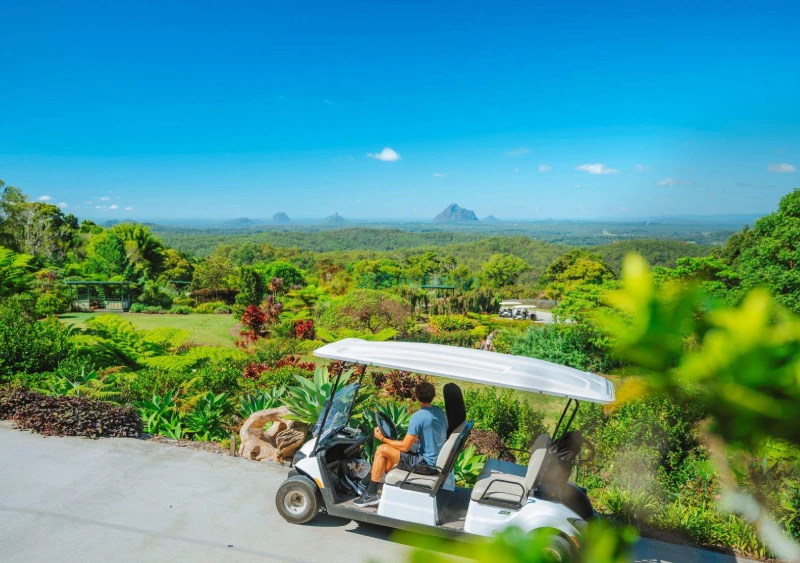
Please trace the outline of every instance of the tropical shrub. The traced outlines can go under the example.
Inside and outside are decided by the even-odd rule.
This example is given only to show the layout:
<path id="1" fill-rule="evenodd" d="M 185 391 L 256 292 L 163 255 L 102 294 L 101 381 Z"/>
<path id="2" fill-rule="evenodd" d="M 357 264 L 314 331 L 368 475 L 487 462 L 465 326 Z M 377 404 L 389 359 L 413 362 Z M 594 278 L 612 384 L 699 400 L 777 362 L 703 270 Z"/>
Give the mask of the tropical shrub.
<path id="1" fill-rule="evenodd" d="M 74 292 L 65 286 L 62 290 L 56 290 L 56 289 L 43 293 L 37 298 L 35 307 L 36 315 L 41 318 L 62 314 L 70 311 L 75 298 Z"/>
<path id="2" fill-rule="evenodd" d="M 111 379 L 114 378 L 101 379 L 97 371 L 93 370 L 87 371 L 84 366 L 79 373 L 57 376 L 48 384 L 47 391 L 51 394 L 57 396 L 78 396 L 107 401 L 113 401 L 121 395 Z"/>
<path id="3" fill-rule="evenodd" d="M 183 315 L 192 314 L 193 312 L 192 308 L 189 306 L 177 305 L 173 305 L 168 312 L 172 314 L 179 314 Z"/>
<path id="4" fill-rule="evenodd" d="M 135 404 L 143 423 L 144 432 L 151 434 L 158 434 L 162 433 L 168 424 L 179 417 L 176 403 L 174 397 L 172 390 L 166 392 L 163 396 L 153 395 L 151 399 L 139 401 Z"/>
<path id="5" fill-rule="evenodd" d="M 456 485 L 460 487 L 470 487 L 474 486 L 480 473 L 484 466 L 486 461 L 486 456 L 476 453 L 475 447 L 471 445 L 460 452 L 457 458 L 454 466 L 454 470 Z"/>
<path id="6" fill-rule="evenodd" d="M 310 320 L 304 320 L 298 321 L 295 325 L 295 335 L 298 339 L 303 340 L 314 340 L 315 338 L 314 321 L 309 319 Z"/>
<path id="7" fill-rule="evenodd" d="M 464 315 L 431 315 L 428 322 L 429 328 L 435 332 L 444 332 L 467 331 L 474 329 L 477 325 L 476 321 Z"/>
<path id="8" fill-rule="evenodd" d="M 509 389 L 498 389 L 491 387 L 484 387 L 479 390 L 475 389 L 469 390 L 465 393 L 465 402 L 467 406 L 467 419 L 475 422 L 475 428 L 494 431 L 509 448 L 527 451 L 535 438 L 546 430 L 543 421 L 544 415 L 531 407 L 526 401 L 515 398 L 513 392 Z"/>
<path id="9" fill-rule="evenodd" d="M 547 324 L 542 326 L 532 325 L 525 333 L 510 336 L 504 341 L 509 353 L 536 358 L 561 364 L 585 371 L 607 373 L 620 364 L 609 355 L 608 350 L 596 346 L 592 332 L 585 325 L 567 324 Z"/>
<path id="10" fill-rule="evenodd" d="M 241 418 L 246 420 L 249 416 L 256 412 L 267 409 L 278 407 L 286 391 L 285 387 L 274 387 L 270 389 L 266 389 L 240 397 L 236 412 Z"/>
<path id="11" fill-rule="evenodd" d="M 402 370 L 390 370 L 386 372 L 373 371 L 371 375 L 375 387 L 392 397 L 399 400 L 414 399 L 414 393 L 416 385 L 428 379 L 423 376 Z"/>
<path id="12" fill-rule="evenodd" d="M 513 462 L 517 460 L 511 451 L 507 450 L 505 443 L 494 431 L 476 428 L 474 428 L 471 432 L 467 442 L 467 446 L 474 446 L 476 453 L 490 458 Z"/>
<path id="13" fill-rule="evenodd" d="M 187 432 L 192 433 L 194 440 L 205 441 L 219 440 L 229 436 L 229 422 L 227 418 L 232 409 L 228 401 L 228 393 L 215 394 L 208 392 L 195 404 L 194 408 L 185 418 Z"/>
<path id="14" fill-rule="evenodd" d="M 226 307 L 226 304 L 222 301 L 208 301 L 210 302 L 200 303 L 194 308 L 194 312 L 198 314 L 215 314 L 217 309 L 221 307 Z"/>
<path id="15" fill-rule="evenodd" d="M 13 374 L 21 372 L 31 373 L 52 371 L 65 359 L 70 355 L 73 349 L 71 338 L 74 331 L 55 319 L 40 321 L 16 299 L 8 299 L 0 303 L 0 384 L 7 382 Z"/>
<path id="16" fill-rule="evenodd" d="M 107 402 L 74 396 L 50 396 L 30 391 L 15 390 L 11 391 L 1 390 L 0 395 L 0 415 L 11 418 L 19 428 L 32 430 L 43 435 L 101 437 L 140 437 L 142 430 L 141 419 L 133 409 L 118 406 Z"/>
<path id="17" fill-rule="evenodd" d="M 291 411 L 290 418 L 307 424 L 314 424 L 318 420 L 326 401 L 330 398 L 333 383 L 327 368 L 317 367 L 311 380 L 300 376 L 293 376 L 297 385 L 288 388 L 283 402 Z"/>
<path id="18" fill-rule="evenodd" d="M 368 289 L 358 289 L 323 303 L 318 324 L 324 328 L 330 330 L 349 329 L 367 331 L 375 335 L 385 329 L 403 330 L 410 315 L 410 306 L 407 301 L 396 295 L 384 291 Z"/>
<path id="19" fill-rule="evenodd" d="M 132 303 L 129 309 L 129 312 L 134 313 L 144 313 L 147 307 L 145 304 L 141 303 Z"/>

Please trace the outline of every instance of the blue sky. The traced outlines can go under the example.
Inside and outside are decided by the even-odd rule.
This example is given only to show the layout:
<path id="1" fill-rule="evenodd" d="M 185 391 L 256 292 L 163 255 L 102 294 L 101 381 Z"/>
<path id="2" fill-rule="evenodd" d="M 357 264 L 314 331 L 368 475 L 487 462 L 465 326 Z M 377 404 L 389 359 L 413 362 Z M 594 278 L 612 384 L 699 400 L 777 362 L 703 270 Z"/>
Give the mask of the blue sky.
<path id="1" fill-rule="evenodd" d="M 83 217 L 148 219 L 267 217 L 280 210 L 294 217 L 322 217 L 335 211 L 353 218 L 431 218 L 450 202 L 503 218 L 566 218 L 760 212 L 773 210 L 781 196 L 800 184 L 800 5 L 795 2 L 476 2 L 152 2 L 1 2 L 4 47 L 0 55 L 0 178 Z"/>

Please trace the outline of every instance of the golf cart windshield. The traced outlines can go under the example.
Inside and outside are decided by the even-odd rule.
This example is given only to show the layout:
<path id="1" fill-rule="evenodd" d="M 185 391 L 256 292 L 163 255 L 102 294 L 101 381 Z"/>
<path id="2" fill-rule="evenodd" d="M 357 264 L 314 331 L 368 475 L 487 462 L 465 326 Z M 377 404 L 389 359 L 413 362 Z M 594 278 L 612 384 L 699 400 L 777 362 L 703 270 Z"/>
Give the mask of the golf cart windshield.
<path id="1" fill-rule="evenodd" d="M 318 434 L 319 438 L 317 443 L 322 444 L 330 437 L 336 434 L 347 426 L 353 404 L 355 400 L 360 386 L 359 383 L 352 383 L 342 388 L 336 392 L 331 402 L 326 416 L 326 409 L 323 409 L 317 422 L 318 427 L 324 424 Z"/>

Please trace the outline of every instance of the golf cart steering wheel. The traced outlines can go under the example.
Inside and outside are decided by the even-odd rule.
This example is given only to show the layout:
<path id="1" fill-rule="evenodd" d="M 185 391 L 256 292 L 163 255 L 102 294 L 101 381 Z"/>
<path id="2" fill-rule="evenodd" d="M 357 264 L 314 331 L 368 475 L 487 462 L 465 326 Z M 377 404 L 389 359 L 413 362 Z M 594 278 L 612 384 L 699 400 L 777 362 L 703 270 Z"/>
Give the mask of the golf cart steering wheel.
<path id="1" fill-rule="evenodd" d="M 581 447 L 581 455 L 580 462 L 581 464 L 593 462 L 596 454 L 595 446 L 590 442 L 586 440 L 582 440 Z"/>
<path id="2" fill-rule="evenodd" d="M 398 440 L 398 435 L 396 427 L 392 420 L 387 415 L 382 412 L 376 411 L 375 416 L 376 426 L 387 439 L 394 440 Z"/>

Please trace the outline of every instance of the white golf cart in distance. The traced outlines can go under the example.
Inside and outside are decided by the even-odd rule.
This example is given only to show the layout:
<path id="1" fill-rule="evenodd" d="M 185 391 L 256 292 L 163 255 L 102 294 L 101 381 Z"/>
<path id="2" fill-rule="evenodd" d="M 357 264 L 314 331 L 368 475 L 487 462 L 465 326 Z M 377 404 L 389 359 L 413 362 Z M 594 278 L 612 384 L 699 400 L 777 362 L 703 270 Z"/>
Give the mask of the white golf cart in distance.
<path id="1" fill-rule="evenodd" d="M 499 311 L 499 316 L 503 318 L 512 318 L 514 311 L 514 307 L 522 304 L 518 301 L 507 301 L 509 300 L 500 302 Z"/>
<path id="2" fill-rule="evenodd" d="M 554 447 L 577 433 L 568 431 L 580 401 L 612 403 L 616 395 L 612 383 L 601 376 L 537 359 L 443 345 L 395 342 L 372 342 L 359 339 L 345 339 L 322 347 L 313 352 L 318 357 L 386 368 L 398 369 L 445 378 L 567 398 L 567 404 L 553 434 L 561 433 L 555 445 L 545 433 L 534 441 L 527 467 L 506 461 L 487 460 L 474 489 L 442 489 L 472 429 L 473 423 L 464 419 L 464 404 L 460 389 L 454 384 L 445 385 L 444 394 L 449 436 L 437 459 L 436 467 L 421 466 L 410 473 L 394 467 L 385 477 L 380 503 L 377 507 L 355 508 L 356 492 L 343 493 L 338 486 L 345 464 L 360 457 L 361 448 L 373 437 L 347 425 L 362 381 L 339 387 L 339 377 L 335 380 L 333 398 L 327 402 L 314 431 L 314 437 L 296 453 L 293 470 L 277 492 L 276 507 L 288 522 L 307 523 L 323 508 L 331 515 L 396 528 L 404 528 L 439 535 L 471 534 L 485 537 L 512 525 L 529 532 L 540 528 L 555 531 L 554 546 L 560 561 L 571 561 L 578 544 L 578 537 L 595 514 L 584 490 L 567 481 L 578 451 L 562 459 Z M 376 412 L 376 422 L 386 437 L 399 438 L 390 418 Z M 547 477 L 550 472 L 557 473 L 556 479 Z"/>

